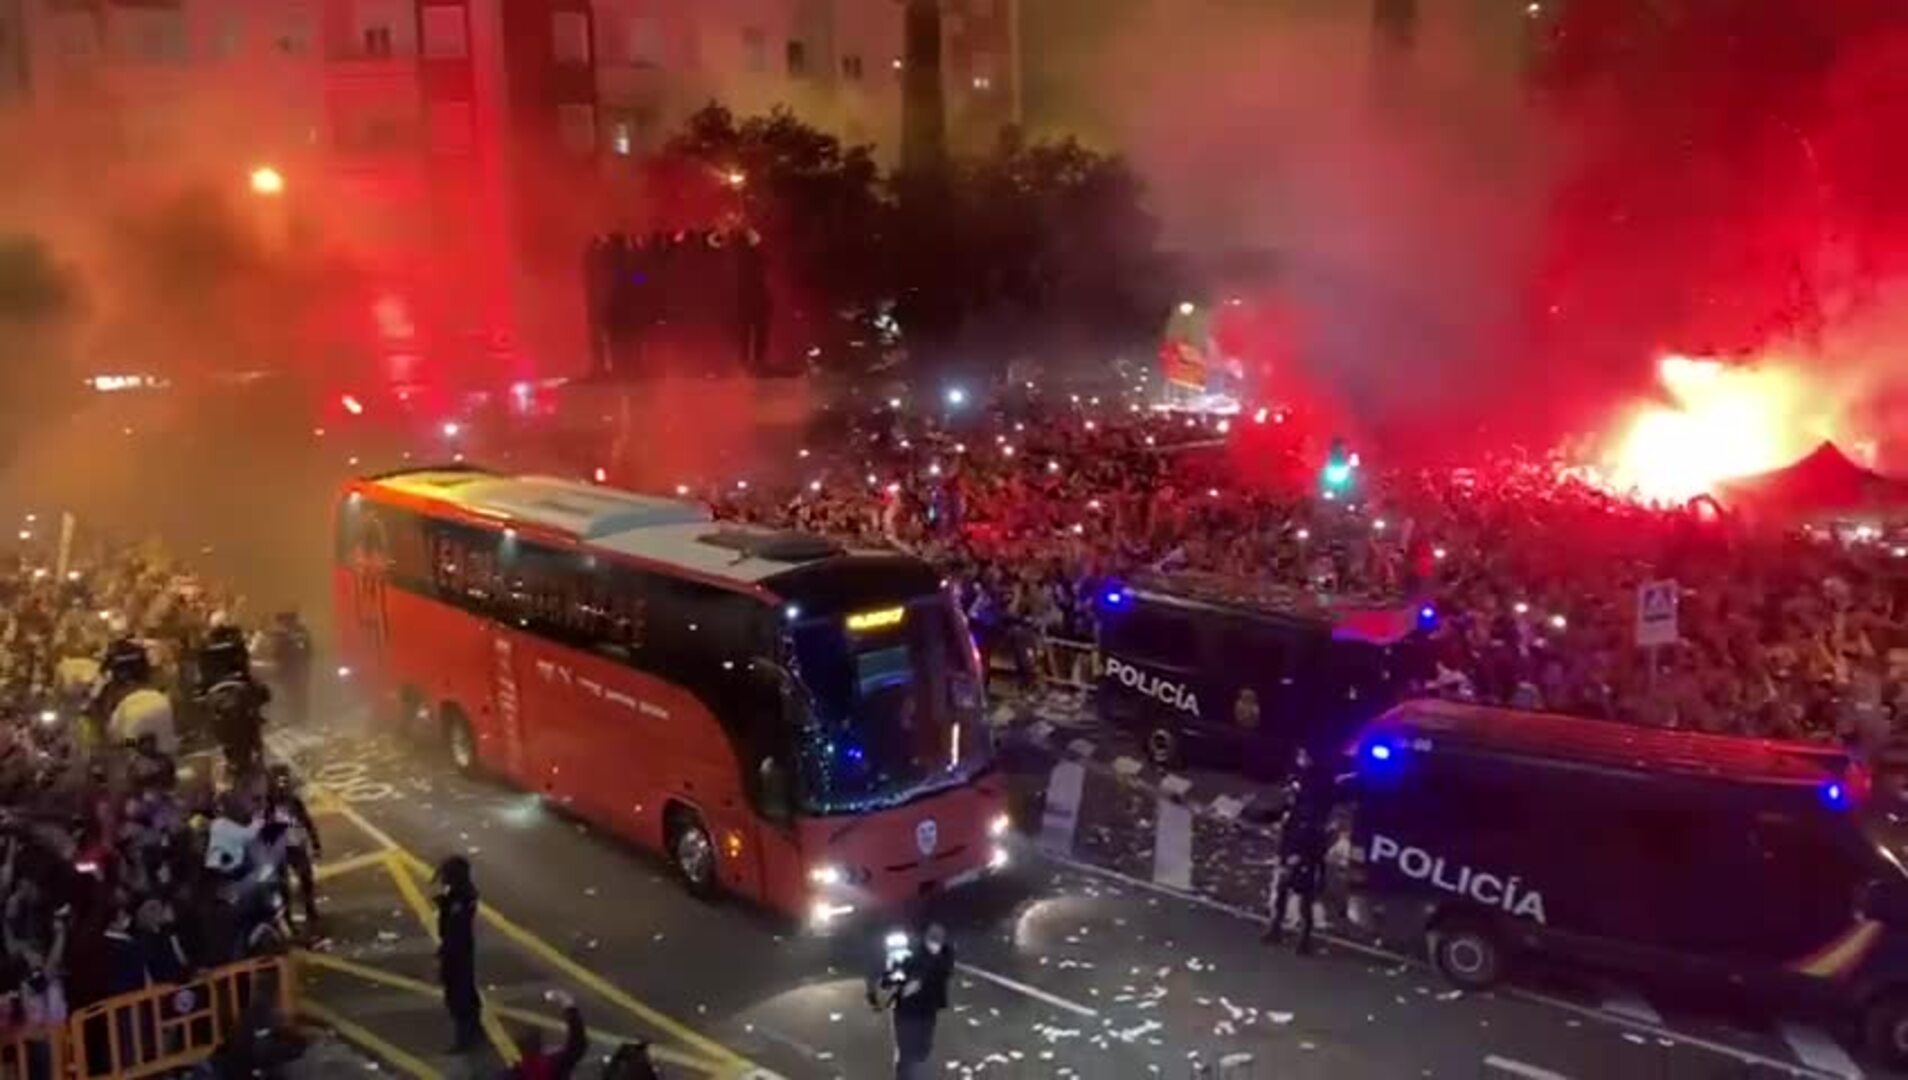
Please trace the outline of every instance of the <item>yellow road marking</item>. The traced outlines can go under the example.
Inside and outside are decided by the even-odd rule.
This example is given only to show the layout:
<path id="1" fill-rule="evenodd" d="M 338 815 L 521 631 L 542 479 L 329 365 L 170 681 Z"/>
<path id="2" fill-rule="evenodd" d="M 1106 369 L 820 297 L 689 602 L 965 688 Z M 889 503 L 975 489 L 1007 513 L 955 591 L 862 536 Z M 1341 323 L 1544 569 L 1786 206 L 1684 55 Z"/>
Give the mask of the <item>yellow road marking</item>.
<path id="1" fill-rule="evenodd" d="M 296 954 L 301 965 L 328 969 L 386 987 L 436 999 L 441 989 L 431 983 L 362 963 L 327 954 L 300 951 Z M 663 1046 L 651 1045 L 651 1055 L 661 1061 L 715 1075 L 724 1067 L 724 1063 L 715 1063 Z M 548 1030 L 561 1031 L 566 1027 L 563 1021 L 524 1009 L 497 1005 L 494 1010 L 502 1018 L 542 1027 Z M 592 1040 L 618 1044 L 637 1040 L 633 1037 L 587 1027 Z"/>
<path id="2" fill-rule="evenodd" d="M 314 870 L 315 881 L 323 882 L 340 875 L 366 868 L 386 864 L 389 854 L 385 851 L 376 851 L 320 864 Z"/>
<path id="3" fill-rule="evenodd" d="M 427 1063 L 371 1031 L 315 1001 L 306 1000 L 300 1003 L 300 1011 L 319 1023 L 337 1032 L 340 1036 L 353 1043 L 391 1067 L 420 1080 L 443 1080 L 442 1074 Z"/>
<path id="4" fill-rule="evenodd" d="M 401 894 L 433 941 L 440 943 L 431 906 L 418 884 L 397 861 L 398 851 L 385 852 L 385 866 Z M 509 1037 L 480 992 L 480 1022 L 489 1040 L 507 1065 L 515 1065 L 521 1058 L 514 1041 Z"/>
<path id="5" fill-rule="evenodd" d="M 757 1067 L 741 1055 L 687 1025 L 643 1003 L 502 914 L 486 902 L 480 906 L 480 912 L 493 927 L 570 978 L 655 1029 L 723 1064 L 744 1071 Z M 417 877 L 428 880 L 432 873 L 429 866 L 355 809 L 335 799 L 329 792 L 322 792 L 340 814 L 368 836 L 385 847 L 394 860 L 410 868 Z M 401 880 L 405 877 L 392 866 L 393 876 Z M 427 906 L 421 917 L 430 925 Z"/>
<path id="6" fill-rule="evenodd" d="M 595 972 L 579 963 L 534 933 L 516 923 L 489 905 L 481 904 L 479 913 L 497 930 L 572 979 L 646 1023 L 665 1032 L 682 1043 L 693 1047 L 725 1066 L 753 1066 L 744 1057 L 720 1043 L 690 1028 L 681 1022 L 642 1003 Z M 394 853 L 396 859 L 411 867 L 412 873 L 428 878 L 429 868 L 408 851 L 399 848 Z"/>

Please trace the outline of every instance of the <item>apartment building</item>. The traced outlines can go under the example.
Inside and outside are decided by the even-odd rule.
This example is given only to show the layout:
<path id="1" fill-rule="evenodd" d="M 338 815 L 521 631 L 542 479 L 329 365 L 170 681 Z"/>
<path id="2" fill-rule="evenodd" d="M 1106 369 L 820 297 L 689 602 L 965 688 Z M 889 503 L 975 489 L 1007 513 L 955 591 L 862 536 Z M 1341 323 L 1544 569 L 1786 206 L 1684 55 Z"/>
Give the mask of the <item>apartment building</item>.
<path id="1" fill-rule="evenodd" d="M 710 100 L 749 114 L 781 104 L 853 141 L 871 142 L 892 161 L 901 144 L 902 0 L 0 0 L 0 104 L 12 98 L 57 119 L 76 175 L 213 178 L 241 193 L 252 170 L 269 164 L 283 178 L 282 215 L 301 218 L 365 262 L 375 283 L 364 320 L 384 373 L 398 379 L 458 376 L 486 380 L 581 370 L 586 354 L 579 267 L 585 239 L 615 219 L 614 202 L 629 193 L 613 181 Z M 957 143 L 981 144 L 1017 115 L 1019 86 L 1014 27 L 1019 0 L 943 0 L 949 127 Z"/>

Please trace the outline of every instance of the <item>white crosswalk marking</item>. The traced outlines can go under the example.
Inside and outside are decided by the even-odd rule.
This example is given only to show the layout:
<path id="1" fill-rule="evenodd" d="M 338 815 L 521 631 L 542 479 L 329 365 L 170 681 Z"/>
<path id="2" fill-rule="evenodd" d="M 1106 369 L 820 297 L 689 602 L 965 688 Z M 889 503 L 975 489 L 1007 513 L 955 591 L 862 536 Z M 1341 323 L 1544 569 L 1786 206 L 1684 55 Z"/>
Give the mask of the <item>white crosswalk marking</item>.
<path id="1" fill-rule="evenodd" d="M 1076 761 L 1061 761 L 1054 766 L 1049 781 L 1038 842 L 1042 849 L 1060 855 L 1070 855 L 1077 826 L 1086 775 L 1084 766 Z"/>
<path id="2" fill-rule="evenodd" d="M 1799 1060 L 1812 1069 L 1848 1080 L 1860 1080 L 1865 1074 L 1844 1048 L 1825 1032 L 1810 1025 L 1786 1022 L 1778 1026 L 1783 1039 Z"/>
<path id="3" fill-rule="evenodd" d="M 1604 1011 L 1623 1018 L 1654 1026 L 1662 1026 L 1663 1020 L 1659 1012 L 1645 1000 L 1633 991 L 1621 989 L 1610 989 L 1606 993 L 1600 1007 Z"/>
<path id="4" fill-rule="evenodd" d="M 1191 889 L 1193 818 L 1192 810 L 1176 800 L 1160 799 L 1157 804 L 1157 818 L 1154 866 L 1154 882 L 1164 886 L 1187 891 Z"/>

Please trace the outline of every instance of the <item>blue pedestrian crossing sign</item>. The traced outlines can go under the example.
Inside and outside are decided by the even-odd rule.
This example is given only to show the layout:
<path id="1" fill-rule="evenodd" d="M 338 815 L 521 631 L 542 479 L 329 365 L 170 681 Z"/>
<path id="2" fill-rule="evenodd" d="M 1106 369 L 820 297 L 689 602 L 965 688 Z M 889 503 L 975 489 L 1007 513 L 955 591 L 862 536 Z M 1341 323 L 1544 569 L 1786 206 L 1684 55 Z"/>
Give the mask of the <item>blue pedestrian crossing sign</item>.
<path id="1" fill-rule="evenodd" d="M 1680 589 L 1676 581 L 1658 581 L 1644 583 L 1638 587 L 1636 607 L 1636 643 L 1639 647 L 1652 648 L 1676 643 L 1680 638 L 1678 619 L 1678 601 Z"/>

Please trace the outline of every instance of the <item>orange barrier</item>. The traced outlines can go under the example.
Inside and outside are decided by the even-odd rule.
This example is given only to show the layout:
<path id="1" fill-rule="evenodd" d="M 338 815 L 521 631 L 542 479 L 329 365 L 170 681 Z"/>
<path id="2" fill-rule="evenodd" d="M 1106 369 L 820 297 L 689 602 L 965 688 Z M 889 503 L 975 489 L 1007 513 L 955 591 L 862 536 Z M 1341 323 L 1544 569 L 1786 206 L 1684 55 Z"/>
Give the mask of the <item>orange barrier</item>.
<path id="1" fill-rule="evenodd" d="M 67 1068 L 68 1028 L 56 1025 L 27 1027 L 0 1032 L 0 1077 L 51 1080 L 65 1076 Z"/>
<path id="2" fill-rule="evenodd" d="M 289 959 L 278 957 L 244 961 L 218 968 L 184 984 L 154 987 L 101 1001 L 75 1013 L 56 1043 L 65 1043 L 55 1052 L 69 1071 L 45 1074 L 84 1080 L 129 1080 L 166 1074 L 204 1062 L 231 1036 L 262 1013 L 288 1022 L 294 1014 L 295 977 Z"/>

